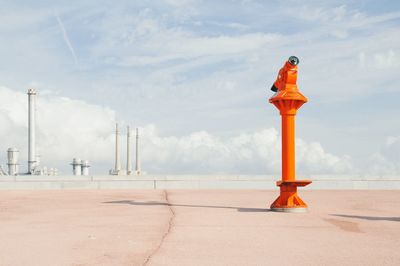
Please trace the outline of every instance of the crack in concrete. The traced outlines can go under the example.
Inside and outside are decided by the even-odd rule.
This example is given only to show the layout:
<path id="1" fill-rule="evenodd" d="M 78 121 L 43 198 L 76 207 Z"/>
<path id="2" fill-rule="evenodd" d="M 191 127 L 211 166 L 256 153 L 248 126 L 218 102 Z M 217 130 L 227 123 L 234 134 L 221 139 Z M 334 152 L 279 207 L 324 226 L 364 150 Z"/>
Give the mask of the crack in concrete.
<path id="1" fill-rule="evenodd" d="M 170 212 L 170 217 L 168 223 L 168 227 L 166 231 L 163 235 L 158 245 L 149 255 L 145 260 L 143 264 L 142 263 L 143 266 L 147 265 L 154 256 L 156 254 L 157 254 L 164 242 L 166 238 L 170 233 L 173 226 L 173 221 L 175 217 L 175 213 L 171 206 L 170 202 L 169 201 L 168 194 L 167 190 L 163 190 L 165 199 L 166 202 Z"/>

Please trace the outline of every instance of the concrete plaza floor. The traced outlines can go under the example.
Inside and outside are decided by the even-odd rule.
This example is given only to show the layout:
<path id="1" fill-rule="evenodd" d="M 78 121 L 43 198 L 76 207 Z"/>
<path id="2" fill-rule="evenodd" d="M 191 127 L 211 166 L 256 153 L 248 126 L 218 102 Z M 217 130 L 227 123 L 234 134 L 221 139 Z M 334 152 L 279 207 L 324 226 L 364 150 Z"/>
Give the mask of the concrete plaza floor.
<path id="1" fill-rule="evenodd" d="M 300 195 L 310 206 L 309 213 L 295 214 L 269 212 L 267 208 L 277 195 L 279 191 L 252 190 L 46 190 L 0 191 L 0 266 L 17 265 L 400 265 L 400 191 L 311 191 L 300 191 Z"/>

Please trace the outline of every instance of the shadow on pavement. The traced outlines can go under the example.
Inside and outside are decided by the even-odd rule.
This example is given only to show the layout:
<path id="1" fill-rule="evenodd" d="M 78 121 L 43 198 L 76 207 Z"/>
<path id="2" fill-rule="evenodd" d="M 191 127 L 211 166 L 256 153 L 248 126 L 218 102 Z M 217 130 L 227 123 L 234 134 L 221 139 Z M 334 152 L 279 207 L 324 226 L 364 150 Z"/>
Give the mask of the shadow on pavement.
<path id="1" fill-rule="evenodd" d="M 335 214 L 331 214 L 331 216 L 343 217 L 348 218 L 362 219 L 366 220 L 379 221 L 389 221 L 400 222 L 400 217 L 388 217 L 370 216 L 365 216 L 351 215 Z"/>
<path id="2" fill-rule="evenodd" d="M 113 204 L 124 204 L 140 206 L 162 206 L 181 207 L 202 208 L 206 208 L 227 209 L 235 209 L 239 212 L 268 212 L 271 210 L 266 208 L 265 209 L 261 208 L 250 208 L 236 207 L 224 206 L 202 205 L 198 205 L 176 204 L 169 204 L 171 203 L 152 201 L 142 202 L 130 200 L 121 200 L 119 201 L 112 201 L 104 202 L 102 203 Z"/>

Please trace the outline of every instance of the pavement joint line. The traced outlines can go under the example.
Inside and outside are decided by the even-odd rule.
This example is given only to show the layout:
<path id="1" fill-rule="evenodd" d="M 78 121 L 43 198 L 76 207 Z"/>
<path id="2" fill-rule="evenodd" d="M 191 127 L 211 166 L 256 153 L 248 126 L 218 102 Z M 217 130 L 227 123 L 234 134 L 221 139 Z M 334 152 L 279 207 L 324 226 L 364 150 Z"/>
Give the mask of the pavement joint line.
<path id="1" fill-rule="evenodd" d="M 158 245 L 155 250 L 153 250 L 145 260 L 143 264 L 143 266 L 146 266 L 154 256 L 155 255 L 157 254 L 164 242 L 167 237 L 170 233 L 173 226 L 174 226 L 173 222 L 175 217 L 175 213 L 169 200 L 168 193 L 168 191 L 167 190 L 163 190 L 164 194 L 164 197 L 170 212 L 170 217 L 168 223 L 168 227 L 166 231 L 163 235 Z"/>

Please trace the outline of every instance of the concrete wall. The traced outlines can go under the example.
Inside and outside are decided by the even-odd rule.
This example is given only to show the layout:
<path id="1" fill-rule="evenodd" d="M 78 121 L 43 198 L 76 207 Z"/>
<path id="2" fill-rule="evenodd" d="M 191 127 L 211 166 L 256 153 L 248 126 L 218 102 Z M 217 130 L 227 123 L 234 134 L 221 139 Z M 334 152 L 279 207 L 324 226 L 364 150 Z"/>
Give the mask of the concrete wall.
<path id="1" fill-rule="evenodd" d="M 0 190 L 25 189 L 277 189 L 275 182 L 277 180 L 276 176 L 268 175 L 155 175 L 133 176 L 118 176 L 103 175 L 99 176 L 0 176 Z M 309 190 L 310 189 L 400 189 L 400 176 L 367 176 L 345 175 L 316 175 L 307 177 L 314 182 L 307 187 L 299 189 Z M 303 179 L 300 175 L 297 179 Z"/>

